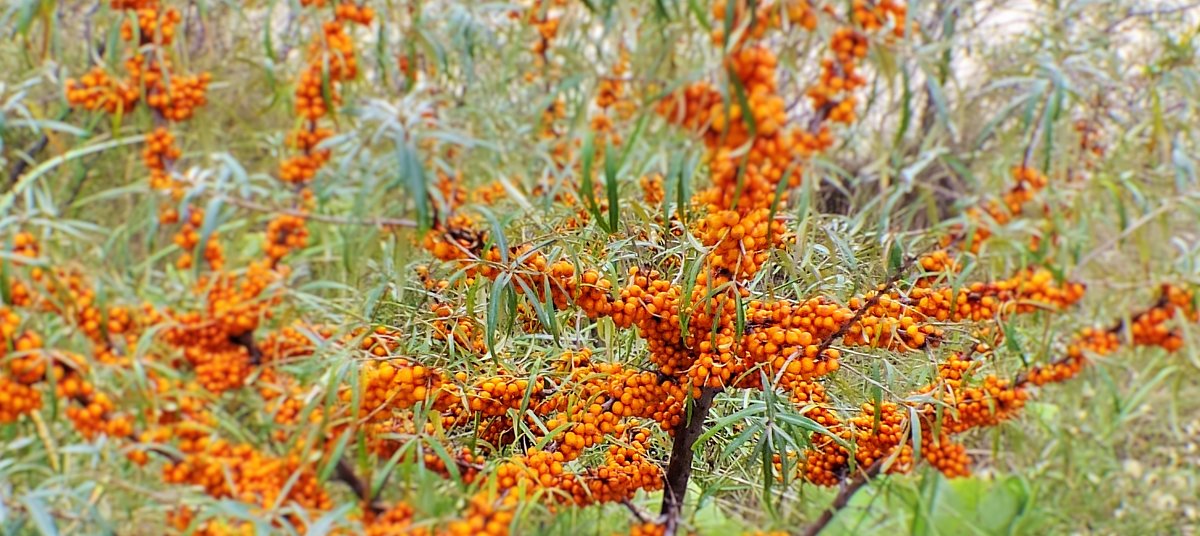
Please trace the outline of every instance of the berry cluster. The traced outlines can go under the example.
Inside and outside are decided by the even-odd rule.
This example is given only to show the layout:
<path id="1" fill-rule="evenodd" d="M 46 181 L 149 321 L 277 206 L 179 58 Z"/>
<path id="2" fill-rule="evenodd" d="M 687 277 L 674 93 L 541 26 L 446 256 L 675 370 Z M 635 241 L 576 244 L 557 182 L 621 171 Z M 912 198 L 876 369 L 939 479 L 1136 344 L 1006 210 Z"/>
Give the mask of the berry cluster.
<path id="1" fill-rule="evenodd" d="M 163 470 L 164 480 L 170 483 L 198 485 L 209 495 L 218 498 L 229 497 L 267 509 L 286 500 L 308 509 L 327 510 L 331 505 L 331 499 L 318 483 L 315 471 L 296 454 L 280 457 L 269 456 L 247 444 L 232 444 L 225 441 L 201 439 L 190 446 L 181 460 L 166 464 Z"/>
<path id="2" fill-rule="evenodd" d="M 1065 381 L 1077 375 L 1087 363 L 1088 355 L 1106 355 L 1120 347 L 1119 331 L 1129 329 L 1134 345 L 1160 346 L 1169 351 L 1177 350 L 1178 332 L 1165 328 L 1164 323 L 1177 315 L 1194 322 L 1200 319 L 1193 304 L 1191 291 L 1168 285 L 1164 287 L 1159 303 L 1136 316 L 1128 327 L 1122 322 L 1107 330 L 1084 328 L 1066 347 L 1062 358 L 1030 369 L 1013 381 L 988 374 L 976 383 L 969 378 L 981 363 L 957 352 L 938 368 L 938 380 L 916 392 L 901 404 L 885 402 L 878 406 L 865 404 L 860 414 L 845 423 L 825 409 L 815 408 L 820 417 L 814 419 L 829 428 L 840 441 L 828 437 L 814 443 L 802 466 L 804 478 L 819 485 L 835 485 L 848 475 L 850 459 L 863 468 L 883 462 L 889 471 L 902 472 L 912 469 L 911 418 L 920 418 L 920 452 L 925 461 L 948 476 L 961 476 L 969 473 L 970 460 L 963 445 L 953 441 L 952 437 L 979 428 L 995 426 L 1016 416 L 1031 396 L 1030 388 Z M 1138 334 L 1154 333 L 1149 338 Z"/>
<path id="3" fill-rule="evenodd" d="M 200 243 L 201 239 L 201 231 L 204 227 L 206 213 L 203 209 L 192 207 L 188 210 L 183 224 L 174 236 L 174 242 L 183 252 L 176 262 L 176 266 L 181 269 L 187 269 L 193 266 L 194 260 L 193 252 Z M 205 242 L 202 254 L 208 266 L 215 270 L 219 270 L 223 267 L 225 259 L 224 250 L 219 240 L 219 233 L 213 229 Z"/>
<path id="4" fill-rule="evenodd" d="M 906 5 L 892 0 L 854 0 L 852 8 L 852 20 L 858 24 L 866 31 L 874 31 L 882 29 L 890 24 L 894 37 L 903 37 L 905 29 L 905 23 L 907 11 Z"/>
<path id="5" fill-rule="evenodd" d="M 279 180 L 302 188 L 309 183 L 330 158 L 330 151 L 318 146 L 332 135 L 332 130 L 320 126 L 320 120 L 329 115 L 330 109 L 342 102 L 341 85 L 357 77 L 358 71 L 354 42 L 347 29 L 347 24 L 369 26 L 374 17 L 372 8 L 347 2 L 336 5 L 334 20 L 325 23 L 320 34 L 310 46 L 306 65 L 299 78 L 294 93 L 296 114 L 303 124 L 288 135 L 289 145 L 299 153 L 282 161 L 279 171 Z"/>
<path id="6" fill-rule="evenodd" d="M 543 67 L 547 65 L 550 46 L 558 33 L 561 16 L 560 9 L 567 4 L 566 0 L 533 0 L 531 4 L 526 10 L 525 20 L 537 33 L 536 39 L 531 46 L 531 50 L 534 54 L 537 65 Z M 526 80 L 531 82 L 534 78 L 534 72 L 527 73 Z M 513 17 L 520 16 L 514 12 Z"/>
<path id="7" fill-rule="evenodd" d="M 277 216 L 269 222 L 267 227 L 264 247 L 267 257 L 276 263 L 290 252 L 304 248 L 308 243 L 309 234 L 303 217 L 289 214 L 282 214 Z"/>
<path id="8" fill-rule="evenodd" d="M 174 71 L 169 60 L 158 54 L 149 55 L 138 53 L 128 58 L 123 64 L 127 74 L 124 80 L 116 79 L 101 67 L 97 66 L 79 79 L 68 79 L 65 84 L 66 98 L 71 105 L 90 110 L 101 110 L 111 114 L 128 114 L 144 95 L 146 105 L 168 121 L 183 121 L 192 117 L 194 110 L 207 102 L 207 89 L 212 77 L 207 73 L 188 75 Z"/>

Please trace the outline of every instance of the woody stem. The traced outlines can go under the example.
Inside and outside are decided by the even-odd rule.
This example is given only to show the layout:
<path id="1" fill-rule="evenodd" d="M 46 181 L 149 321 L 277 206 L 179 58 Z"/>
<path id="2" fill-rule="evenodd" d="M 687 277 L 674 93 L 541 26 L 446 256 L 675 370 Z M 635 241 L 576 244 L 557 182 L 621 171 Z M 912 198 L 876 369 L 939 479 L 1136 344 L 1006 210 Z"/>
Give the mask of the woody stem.
<path id="1" fill-rule="evenodd" d="M 681 422 L 675 431 L 675 436 L 666 474 L 665 487 L 661 510 L 661 514 L 665 521 L 665 534 L 669 536 L 674 534 L 678 527 L 692 469 L 695 442 L 704 430 L 704 423 L 718 389 L 706 387 L 701 389 L 701 396 L 695 399 L 689 420 Z"/>

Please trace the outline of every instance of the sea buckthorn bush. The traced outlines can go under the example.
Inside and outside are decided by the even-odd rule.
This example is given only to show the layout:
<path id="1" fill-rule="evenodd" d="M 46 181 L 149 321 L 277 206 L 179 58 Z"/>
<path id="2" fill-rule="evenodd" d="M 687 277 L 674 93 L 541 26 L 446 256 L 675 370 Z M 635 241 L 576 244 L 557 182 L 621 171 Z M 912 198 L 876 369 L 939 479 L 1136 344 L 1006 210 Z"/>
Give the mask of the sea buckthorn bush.
<path id="1" fill-rule="evenodd" d="M 1196 40 L 1200 9 L 1187 3 L 822 0 L 399 2 L 336 0 L 232 4 L 170 0 L 16 1 L 2 9 L 0 110 L 0 528 L 6 534 L 541 534 L 1186 533 L 1200 527 L 1196 438 L 1200 262 Z"/>

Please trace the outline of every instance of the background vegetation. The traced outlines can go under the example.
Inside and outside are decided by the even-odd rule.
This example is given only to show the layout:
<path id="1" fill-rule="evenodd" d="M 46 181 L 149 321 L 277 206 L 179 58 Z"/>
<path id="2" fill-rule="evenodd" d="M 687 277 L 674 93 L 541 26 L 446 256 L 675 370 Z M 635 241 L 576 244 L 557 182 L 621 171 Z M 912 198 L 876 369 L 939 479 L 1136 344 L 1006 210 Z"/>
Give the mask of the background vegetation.
<path id="1" fill-rule="evenodd" d="M 433 433 L 393 439 L 426 456 L 376 457 L 352 434 L 324 443 L 303 419 L 359 401 L 367 359 L 356 344 L 329 343 L 383 327 L 387 354 L 474 375 L 541 376 L 565 353 L 588 348 L 597 360 L 646 367 L 646 341 L 606 320 L 592 321 L 576 307 L 551 308 L 538 289 L 475 275 L 460 263 L 432 260 L 425 239 L 446 231 L 451 212 L 472 214 L 489 247 L 529 246 L 549 257 L 603 270 L 623 286 L 630 267 L 656 268 L 681 281 L 707 250 L 685 224 L 692 196 L 710 184 L 705 147 L 692 131 L 667 122 L 655 109 L 662 98 L 697 80 L 713 81 L 729 99 L 737 99 L 710 31 L 746 22 L 696 0 L 540 2 L 365 2 L 375 15 L 370 24 L 352 29 L 357 77 L 322 82 L 324 97 L 341 92 L 323 122 L 334 134 L 320 144 L 332 156 L 301 193 L 278 180 L 281 162 L 295 154 L 287 133 L 303 123 L 295 85 L 334 6 L 276 2 L 162 1 L 182 14 L 168 52 L 179 73 L 211 73 L 206 102 L 191 119 L 170 126 L 181 151 L 171 171 L 180 186 L 167 196 L 147 180 L 143 142 L 163 117 L 144 105 L 108 114 L 68 103 L 65 87 L 97 64 L 116 72 L 133 46 L 121 39 L 121 22 L 137 17 L 104 1 L 10 0 L 0 11 L 0 238 L 5 303 L 12 306 L 11 283 L 58 266 L 86 275 L 97 307 L 204 308 L 193 288 L 215 280 L 217 269 L 202 261 L 178 265 L 181 253 L 203 258 L 205 246 L 181 248 L 166 210 L 202 210 L 197 245 L 218 236 L 230 274 L 263 257 L 268 224 L 284 213 L 305 218 L 308 240 L 285 257 L 288 268 L 257 325 L 259 342 L 297 322 L 329 329 L 323 339 L 305 331 L 314 348 L 216 393 L 189 384 L 202 374 L 153 328 L 121 348 L 121 363 L 105 364 L 76 318 L 47 311 L 20 312 L 20 327 L 41 334 L 41 347 L 83 355 L 94 390 L 112 394 L 140 431 L 149 415 L 195 397 L 211 415 L 206 434 L 280 456 L 302 449 L 333 504 L 290 516 L 163 479 L 175 448 L 79 431 L 53 388 L 42 385 L 42 408 L 0 425 L 0 531 L 15 534 L 163 534 L 183 506 L 196 516 L 182 531 L 219 530 L 209 519 L 258 533 L 358 531 L 373 522 L 336 463 L 345 456 L 382 502 L 406 501 L 429 528 L 467 516 L 473 485 L 424 467 L 458 448 Z M 835 126 L 835 146 L 811 159 L 778 216 L 794 240 L 773 253 L 755 292 L 846 301 L 889 279 L 905 259 L 936 249 L 940 236 L 973 222 L 963 212 L 1010 189 L 1012 167 L 1025 164 L 1050 178 L 1031 210 L 994 229 L 984 248 L 943 281 L 954 286 L 1001 279 L 1029 266 L 1049 266 L 1057 278 L 1088 285 L 1079 304 L 986 323 L 1004 335 L 987 367 L 1007 377 L 1054 358 L 1062 340 L 1082 327 L 1126 320 L 1155 303 L 1161 284 L 1200 284 L 1200 186 L 1197 175 L 1200 6 L 1184 1 L 944 1 L 910 2 L 903 36 L 873 36 L 854 122 Z M 974 474 L 950 480 L 929 466 L 872 480 L 833 518 L 828 534 L 1189 533 L 1199 527 L 1200 327 L 1171 321 L 1184 342 L 1180 351 L 1130 346 L 1098 359 L 1075 380 L 1041 389 L 1018 418 L 966 437 Z M 774 409 L 799 418 L 804 409 L 758 391 L 720 393 L 697 449 L 682 527 L 703 534 L 762 529 L 794 531 L 817 520 L 839 491 L 768 474 L 776 446 L 743 431 L 775 425 Z M 841 345 L 842 369 L 827 385 L 843 413 L 874 397 L 893 399 L 928 383 L 937 363 L 980 338 L 978 325 L 950 324 L 944 345 L 902 353 Z M 814 120 L 805 92 L 816 80 L 832 34 L 847 23 L 848 2 L 815 2 L 813 31 L 788 23 L 760 40 L 778 56 L 779 92 L 795 125 Z M 515 534 L 606 534 L 629 531 L 634 511 L 656 512 L 663 492 L 651 490 L 624 504 L 552 508 L 530 500 L 515 511 Z M 597 97 L 613 79 L 625 84 L 627 110 L 598 125 Z M 276 384 L 295 385 L 301 420 L 281 425 L 278 405 L 261 393 Z M 655 428 L 649 443 L 656 463 L 665 468 L 672 438 Z M 32 264 L 19 253 L 21 236 L 35 237 L 41 252 Z M 657 174 L 664 195 L 647 199 L 644 189 Z M 23 356 L 9 332 L 7 364 Z M 798 446 L 813 430 L 788 430 Z M 147 396 L 161 380 L 179 386 Z"/>

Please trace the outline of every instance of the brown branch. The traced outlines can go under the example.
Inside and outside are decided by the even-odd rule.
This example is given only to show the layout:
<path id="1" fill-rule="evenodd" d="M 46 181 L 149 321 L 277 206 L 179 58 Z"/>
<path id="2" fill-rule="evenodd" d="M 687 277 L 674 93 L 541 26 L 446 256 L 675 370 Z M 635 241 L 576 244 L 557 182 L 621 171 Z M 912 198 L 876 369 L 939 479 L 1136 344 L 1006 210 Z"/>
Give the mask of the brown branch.
<path id="1" fill-rule="evenodd" d="M 1056 360 L 1050 362 L 1049 365 L 1044 365 L 1023 371 L 1013 380 L 1013 387 L 1022 387 L 1030 382 L 1032 373 L 1039 368 L 1067 363 L 1071 359 L 1068 355 Z M 1135 321 L 1145 315 L 1149 314 L 1156 309 L 1166 306 L 1169 302 L 1165 288 L 1159 297 L 1152 306 L 1130 317 Z M 1123 317 L 1112 324 L 1106 331 L 1113 334 L 1120 334 L 1128 328 L 1127 323 Z"/>
<path id="2" fill-rule="evenodd" d="M 45 148 L 50 138 L 44 133 L 34 144 L 24 151 L 24 155 L 28 158 L 18 158 L 14 164 L 10 169 L 9 173 L 8 188 L 10 188 L 17 183 L 18 179 L 24 174 L 33 158 Z"/>
<path id="3" fill-rule="evenodd" d="M 263 355 L 261 350 L 256 343 L 252 331 L 246 331 L 240 334 L 228 336 L 228 340 L 232 343 L 245 348 L 248 352 L 252 366 L 261 364 Z"/>
<path id="4" fill-rule="evenodd" d="M 695 443 L 704 430 L 704 422 L 711 408 L 714 399 L 719 389 L 704 386 L 701 390 L 701 396 L 694 400 L 690 420 L 680 423 L 676 430 L 665 479 L 661 513 L 665 520 L 665 536 L 674 535 L 678 527 L 691 474 Z"/>
<path id="5" fill-rule="evenodd" d="M 648 520 L 643 512 L 635 505 L 628 499 L 623 499 L 620 503 L 624 506 L 629 510 L 638 522 L 643 524 L 648 523 Z"/>
<path id="6" fill-rule="evenodd" d="M 143 447 L 142 448 L 146 451 L 160 456 L 175 464 L 182 463 L 184 460 L 172 452 L 160 446 L 150 444 Z M 136 434 L 130 434 L 126 439 L 136 444 L 141 444 L 141 442 Z"/>
<path id="7" fill-rule="evenodd" d="M 183 462 L 183 459 L 171 452 L 161 447 L 155 446 L 148 446 L 145 450 L 156 454 L 165 458 L 173 463 L 178 464 Z"/>
<path id="8" fill-rule="evenodd" d="M 840 490 L 829 507 L 825 509 L 817 520 L 804 531 L 805 536 L 816 536 L 827 527 L 839 511 L 845 508 L 854 495 L 880 473 L 883 465 L 883 460 L 879 460 L 863 471 L 859 472 L 854 479 L 846 483 Z"/>
<path id="9" fill-rule="evenodd" d="M 379 218 L 357 219 L 310 213 L 293 209 L 279 209 L 247 200 L 228 196 L 221 196 L 222 200 L 232 205 L 260 212 L 289 215 L 312 221 L 341 225 L 357 225 L 377 227 L 400 227 L 413 228 L 417 227 L 417 223 L 413 220 L 401 218 Z"/>
<path id="10" fill-rule="evenodd" d="M 882 296 L 888 293 L 903 276 L 910 269 L 920 256 L 908 256 L 901 264 L 888 278 L 882 286 L 878 288 L 877 292 L 860 307 L 855 312 L 851 318 L 841 324 L 837 330 L 820 344 L 817 356 L 821 355 L 837 340 L 844 336 L 849 330 L 854 325 L 873 307 L 881 300 Z"/>
<path id="11" fill-rule="evenodd" d="M 825 339 L 820 345 L 817 354 L 819 356 L 823 354 L 834 342 L 842 337 L 849 331 L 850 327 L 857 323 L 864 316 L 868 310 L 877 305 L 883 295 L 889 292 L 899 278 L 901 271 L 897 271 L 897 273 L 890 277 L 874 296 L 869 299 L 857 310 L 851 318 L 839 326 L 838 330 Z"/>
<path id="12" fill-rule="evenodd" d="M 355 473 L 354 469 L 348 461 L 343 458 L 337 462 L 335 474 L 335 479 L 345 483 L 363 502 L 374 514 L 379 514 L 386 510 L 384 506 L 374 500 L 366 483 Z"/>

